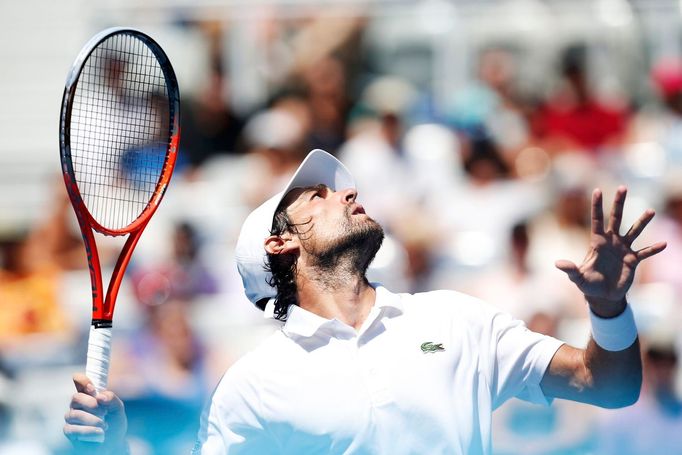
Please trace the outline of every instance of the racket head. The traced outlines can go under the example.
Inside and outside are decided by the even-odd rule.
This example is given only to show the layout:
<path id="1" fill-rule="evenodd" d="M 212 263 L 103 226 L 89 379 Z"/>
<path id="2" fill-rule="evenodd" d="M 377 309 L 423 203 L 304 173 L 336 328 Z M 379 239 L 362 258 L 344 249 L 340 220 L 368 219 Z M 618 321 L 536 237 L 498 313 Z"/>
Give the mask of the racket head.
<path id="1" fill-rule="evenodd" d="M 82 228 L 86 225 L 106 235 L 123 235 L 142 229 L 158 207 L 170 180 L 176 159 L 180 133 L 179 128 L 180 105 L 178 84 L 174 71 L 165 52 L 152 38 L 139 30 L 118 27 L 104 30 L 90 39 L 79 53 L 67 77 L 60 114 L 60 156 L 65 184 Z"/>

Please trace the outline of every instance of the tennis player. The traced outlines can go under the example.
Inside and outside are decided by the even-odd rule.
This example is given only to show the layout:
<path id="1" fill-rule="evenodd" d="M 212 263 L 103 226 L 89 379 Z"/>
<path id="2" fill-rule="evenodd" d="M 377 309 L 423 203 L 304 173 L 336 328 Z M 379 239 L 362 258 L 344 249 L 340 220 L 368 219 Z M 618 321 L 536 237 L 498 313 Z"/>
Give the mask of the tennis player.
<path id="1" fill-rule="evenodd" d="M 593 192 L 591 241 L 586 259 L 579 265 L 563 260 L 555 263 L 585 295 L 592 323 L 592 334 L 585 350 L 571 347 L 554 338 L 531 332 L 519 321 L 474 298 L 451 290 L 414 294 L 395 294 L 381 285 L 369 282 L 364 274 L 383 241 L 383 231 L 358 202 L 353 178 L 339 160 L 317 149 L 309 154 L 285 189 L 252 212 L 243 224 L 236 250 L 237 264 L 248 298 L 268 314 L 285 321 L 281 329 L 231 367 L 221 380 L 204 412 L 195 454 L 333 453 L 338 454 L 487 454 L 491 452 L 491 419 L 493 410 L 513 396 L 543 405 L 558 397 L 610 408 L 631 405 L 638 399 L 642 374 L 636 326 L 626 296 L 639 262 L 665 249 L 664 241 L 635 251 L 630 247 L 655 214 L 647 210 L 624 235 L 619 234 L 626 189 L 620 186 L 605 226 L 600 190 Z M 124 451 L 126 420 L 121 401 L 109 391 L 97 395 L 85 376 L 75 375 L 76 391 L 66 418 L 65 433 L 77 446 L 93 434 L 105 432 L 106 440 L 97 453 Z"/>

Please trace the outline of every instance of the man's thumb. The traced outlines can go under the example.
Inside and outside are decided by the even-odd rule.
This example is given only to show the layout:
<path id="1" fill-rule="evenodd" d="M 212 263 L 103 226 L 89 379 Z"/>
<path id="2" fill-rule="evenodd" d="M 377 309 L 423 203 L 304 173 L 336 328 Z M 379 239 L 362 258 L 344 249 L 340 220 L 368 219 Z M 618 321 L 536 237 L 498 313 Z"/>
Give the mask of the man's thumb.
<path id="1" fill-rule="evenodd" d="M 579 276 L 579 271 L 578 266 L 574 263 L 570 261 L 566 260 L 557 260 L 554 265 L 560 270 L 567 274 L 571 281 L 575 281 Z"/>

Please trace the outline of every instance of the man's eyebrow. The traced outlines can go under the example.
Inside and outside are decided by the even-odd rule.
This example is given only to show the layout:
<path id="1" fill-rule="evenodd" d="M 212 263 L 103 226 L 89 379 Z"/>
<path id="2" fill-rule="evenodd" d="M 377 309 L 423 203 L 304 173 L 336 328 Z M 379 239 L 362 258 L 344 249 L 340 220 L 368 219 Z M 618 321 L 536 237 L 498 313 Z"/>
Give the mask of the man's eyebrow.
<path id="1" fill-rule="evenodd" d="M 316 191 L 319 190 L 328 189 L 328 187 L 324 184 L 320 183 L 320 184 L 309 186 L 304 188 L 305 192 L 314 190 Z"/>
<path id="2" fill-rule="evenodd" d="M 305 194 L 310 192 L 313 191 L 327 191 L 330 189 L 324 184 L 318 184 L 316 185 L 304 187 L 301 189 L 303 190 L 301 194 Z"/>
<path id="3" fill-rule="evenodd" d="M 326 185 L 322 184 L 308 186 L 295 188 L 289 191 L 284 197 L 280 203 L 280 206 L 288 206 L 293 203 L 299 198 L 304 195 L 313 191 L 329 191 L 329 189 Z M 295 190 L 300 190 L 300 192 L 294 199 L 293 195 Z"/>

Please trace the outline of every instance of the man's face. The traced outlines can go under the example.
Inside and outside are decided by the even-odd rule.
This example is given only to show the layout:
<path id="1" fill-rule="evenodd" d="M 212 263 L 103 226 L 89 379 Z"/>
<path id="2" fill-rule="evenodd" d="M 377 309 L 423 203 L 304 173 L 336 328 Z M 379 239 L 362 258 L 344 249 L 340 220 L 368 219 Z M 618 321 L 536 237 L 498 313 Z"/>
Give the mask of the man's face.
<path id="1" fill-rule="evenodd" d="M 363 207 L 356 202 L 357 192 L 353 189 L 334 191 L 323 185 L 293 189 L 285 196 L 283 203 L 288 205 L 286 210 L 292 223 L 296 226 L 296 233 L 301 245 L 301 254 L 309 255 L 311 263 L 317 265 L 333 265 L 342 255 L 350 254 L 359 267 L 366 269 L 381 245 L 383 238 L 383 231 L 380 225 L 366 214 Z"/>

